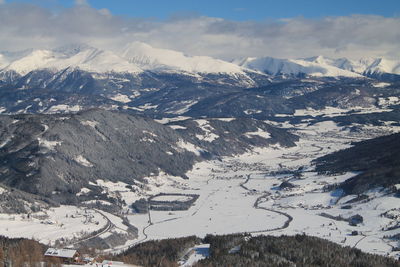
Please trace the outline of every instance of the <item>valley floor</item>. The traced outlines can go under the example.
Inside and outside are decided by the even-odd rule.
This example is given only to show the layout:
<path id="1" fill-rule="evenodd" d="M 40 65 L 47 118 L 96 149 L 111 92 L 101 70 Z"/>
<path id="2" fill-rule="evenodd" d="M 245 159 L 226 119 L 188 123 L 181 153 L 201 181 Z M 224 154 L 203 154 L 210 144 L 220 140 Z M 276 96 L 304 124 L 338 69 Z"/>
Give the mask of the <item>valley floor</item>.
<path id="1" fill-rule="evenodd" d="M 349 146 L 351 142 L 382 134 L 389 129 L 381 128 L 365 128 L 360 132 L 351 132 L 331 122 L 326 122 L 310 127 L 303 125 L 294 132 L 302 137 L 296 147 L 285 149 L 278 147 L 273 147 L 266 149 L 256 149 L 254 152 L 232 158 L 225 158 L 221 161 L 213 161 L 198 163 L 188 175 L 189 179 L 179 187 L 159 186 L 159 190 L 165 193 L 188 193 L 201 195 L 195 204 L 187 211 L 157 211 L 151 210 L 150 214 L 129 216 L 130 222 L 139 228 L 140 237 L 137 242 L 153 239 L 180 237 L 191 235 L 204 236 L 208 234 L 225 234 L 243 232 L 254 234 L 283 235 L 305 234 L 324 238 L 346 246 L 356 247 L 368 252 L 399 257 L 400 253 L 391 250 L 399 246 L 398 241 L 391 241 L 383 237 L 400 233 L 400 228 L 388 231 L 383 230 L 396 223 L 396 219 L 390 219 L 381 215 L 390 209 L 399 215 L 398 198 L 379 190 L 372 191 L 368 193 L 372 200 L 366 203 L 358 202 L 352 205 L 352 209 L 341 209 L 345 202 L 357 196 L 341 197 L 342 191 L 325 192 L 324 187 L 342 182 L 356 174 L 346 173 L 334 176 L 320 175 L 313 171 L 312 160 L 326 154 Z M 348 221 L 333 219 L 333 215 L 347 218 L 359 214 L 364 218 L 363 223 L 351 227 Z M 284 181 L 288 181 L 296 187 L 284 189 L 278 186 Z M 332 216 L 320 216 L 324 213 Z"/>

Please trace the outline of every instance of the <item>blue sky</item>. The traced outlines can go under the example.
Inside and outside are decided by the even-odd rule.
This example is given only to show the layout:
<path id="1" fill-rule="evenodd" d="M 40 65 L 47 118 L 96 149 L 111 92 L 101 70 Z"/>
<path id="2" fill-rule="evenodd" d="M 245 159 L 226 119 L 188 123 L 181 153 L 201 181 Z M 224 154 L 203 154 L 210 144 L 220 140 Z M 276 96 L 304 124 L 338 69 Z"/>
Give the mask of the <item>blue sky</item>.
<path id="1" fill-rule="evenodd" d="M 370 57 L 384 57 L 400 59 L 400 0 L 236 0 L 6 0 L 0 0 L 0 50 L 13 51 L 31 48 L 52 48 L 71 43 L 85 43 L 101 49 L 117 50 L 131 42 L 143 42 L 155 47 L 176 50 L 192 55 L 204 55 L 229 60 L 236 58 L 270 56 L 282 58 L 297 58 L 321 55 L 335 58 L 344 57 L 355 59 Z"/>
<path id="2" fill-rule="evenodd" d="M 240 21 L 247 20 L 264 20 L 271 19 L 288 18 L 301 16 L 307 18 L 319 18 L 327 16 L 346 16 L 354 14 L 367 14 L 378 15 L 387 17 L 400 16 L 400 0 L 331 0 L 240 0 L 149 0 L 85 0 L 89 5 L 98 9 L 107 8 L 113 14 L 134 17 L 165 19 L 175 16 L 198 15 L 221 18 Z M 7 3 L 18 2 L 32 3 L 42 6 L 57 10 L 63 7 L 71 7 L 75 5 L 75 0 L 2 0 Z"/>

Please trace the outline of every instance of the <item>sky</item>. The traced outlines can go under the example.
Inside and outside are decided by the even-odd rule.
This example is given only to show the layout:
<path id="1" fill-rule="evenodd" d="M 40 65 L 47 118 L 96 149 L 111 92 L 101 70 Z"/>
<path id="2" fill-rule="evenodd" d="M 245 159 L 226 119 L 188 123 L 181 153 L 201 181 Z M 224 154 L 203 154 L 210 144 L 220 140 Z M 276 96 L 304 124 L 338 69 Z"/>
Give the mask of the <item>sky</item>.
<path id="1" fill-rule="evenodd" d="M 86 43 L 104 49 L 117 50 L 130 42 L 141 41 L 156 47 L 178 50 L 193 55 L 206 55 L 224 59 L 230 59 L 246 57 L 274 56 L 283 58 L 304 57 L 319 55 L 354 58 L 383 56 L 397 59 L 400 55 L 400 0 L 337 0 L 333 1 L 315 0 L 213 0 L 196 1 L 192 0 L 154 0 L 150 1 L 136 0 L 0 0 L 0 50 L 17 50 L 31 48 L 48 48 L 70 43 Z"/>

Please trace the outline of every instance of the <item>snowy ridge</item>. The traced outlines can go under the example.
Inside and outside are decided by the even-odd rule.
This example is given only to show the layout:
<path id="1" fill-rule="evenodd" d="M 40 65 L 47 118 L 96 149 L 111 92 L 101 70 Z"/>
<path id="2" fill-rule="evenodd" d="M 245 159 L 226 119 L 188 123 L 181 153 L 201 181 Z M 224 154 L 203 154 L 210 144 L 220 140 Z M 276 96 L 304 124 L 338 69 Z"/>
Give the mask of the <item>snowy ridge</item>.
<path id="1" fill-rule="evenodd" d="M 184 71 L 194 73 L 213 73 L 244 74 L 243 69 L 238 65 L 220 60 L 205 56 L 188 56 L 181 52 L 171 50 L 155 48 L 147 44 L 140 42 L 134 42 L 127 45 L 123 51 L 121 56 L 130 62 L 137 65 L 146 70 L 173 70 Z"/>
<path id="2" fill-rule="evenodd" d="M 54 49 L 49 49 L 29 50 L 16 53 L 0 52 L 0 69 L 4 72 L 13 71 L 21 75 L 25 75 L 32 71 L 45 69 L 55 72 L 69 68 L 82 70 L 95 73 L 107 73 L 111 72 L 124 73 L 140 73 L 146 70 L 164 72 L 177 72 L 197 76 L 198 73 L 209 74 L 227 74 L 235 77 L 246 78 L 252 84 L 252 80 L 245 73 L 252 70 L 246 70 L 236 64 L 206 56 L 188 56 L 181 52 L 170 50 L 151 47 L 150 45 L 139 42 L 132 42 L 120 51 L 111 51 L 98 49 L 85 44 L 73 44 Z"/>
<path id="3" fill-rule="evenodd" d="M 252 86 L 254 82 L 247 74 L 254 72 L 276 75 L 295 75 L 304 74 L 319 77 L 350 77 L 357 78 L 366 75 L 386 73 L 400 75 L 400 61 L 381 58 L 369 58 L 357 60 L 350 60 L 345 58 L 333 59 L 321 56 L 298 59 L 281 59 L 269 57 L 249 58 L 229 62 L 206 56 L 189 56 L 179 51 L 157 48 L 141 42 L 132 42 L 119 51 L 111 51 L 98 49 L 85 44 L 73 44 L 54 49 L 27 50 L 19 52 L 0 52 L 0 71 L 5 72 L 15 72 L 21 75 L 25 75 L 31 71 L 47 69 L 54 72 L 66 69 L 78 69 L 94 73 L 141 73 L 145 71 L 170 72 L 183 74 L 201 78 L 200 74 L 226 74 Z"/>
<path id="4" fill-rule="evenodd" d="M 86 47 L 75 52 L 77 53 L 72 53 L 70 49 L 63 51 L 59 49 L 53 50 L 36 50 L 27 55 L 20 58 L 12 62 L 2 70 L 7 71 L 14 71 L 22 75 L 24 75 L 35 70 L 46 69 L 56 71 L 62 70 L 68 68 L 77 68 L 85 71 L 102 73 L 109 72 L 116 72 L 139 73 L 143 71 L 140 68 L 130 63 L 109 51 L 105 51 L 94 48 Z"/>
<path id="5" fill-rule="evenodd" d="M 321 56 L 299 59 L 281 59 L 269 57 L 253 58 L 247 58 L 240 60 L 235 60 L 234 63 L 246 68 L 267 73 L 274 75 L 280 74 L 293 75 L 305 74 L 313 76 L 340 77 L 361 77 L 364 75 L 380 73 L 400 74 L 400 61 L 378 58 L 377 59 L 369 58 L 357 60 L 350 60 L 345 58 L 333 59 Z"/>
<path id="6" fill-rule="evenodd" d="M 309 61 L 305 59 L 280 59 L 269 57 L 264 57 L 262 58 L 248 58 L 241 61 L 237 61 L 236 63 L 243 67 L 267 73 L 274 75 L 282 74 L 293 75 L 305 74 L 313 76 L 341 77 L 361 77 L 361 75 L 356 73 L 333 66 L 319 58 L 317 62 L 313 61 Z"/>
<path id="7" fill-rule="evenodd" d="M 375 60 L 374 60 L 372 64 L 364 71 L 367 73 L 385 73 L 400 74 L 400 62 L 398 61 L 380 58 Z"/>

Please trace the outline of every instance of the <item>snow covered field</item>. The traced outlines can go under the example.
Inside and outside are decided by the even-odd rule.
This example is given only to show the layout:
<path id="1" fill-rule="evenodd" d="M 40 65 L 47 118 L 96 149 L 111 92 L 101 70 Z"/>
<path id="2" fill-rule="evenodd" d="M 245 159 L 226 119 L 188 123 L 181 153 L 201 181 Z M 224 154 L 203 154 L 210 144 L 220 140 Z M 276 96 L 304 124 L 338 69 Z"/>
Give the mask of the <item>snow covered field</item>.
<path id="1" fill-rule="evenodd" d="M 319 175 L 313 171 L 312 160 L 326 154 L 349 146 L 352 141 L 356 141 L 400 129 L 381 127 L 374 127 L 373 131 L 367 127 L 368 134 L 357 132 L 350 132 L 332 122 L 324 122 L 313 126 L 303 125 L 296 125 L 299 129 L 294 132 L 302 137 L 296 147 L 285 149 L 278 147 L 271 147 L 267 149 L 256 149 L 250 153 L 231 158 L 225 158 L 221 161 L 213 161 L 198 163 L 189 174 L 184 189 L 167 186 L 159 190 L 171 193 L 200 194 L 199 198 L 188 211 L 150 211 L 150 215 L 129 215 L 130 222 L 139 228 L 139 243 L 145 240 L 178 237 L 191 235 L 204 236 L 208 234 L 225 234 L 241 232 L 249 232 L 255 235 L 261 234 L 276 235 L 304 233 L 324 238 L 346 246 L 356 247 L 368 252 L 394 256 L 399 256 L 399 252 L 392 252 L 392 247 L 398 244 L 383 237 L 400 233 L 400 229 L 389 231 L 381 231 L 386 226 L 395 223 L 393 219 L 388 219 L 380 214 L 398 207 L 398 198 L 378 191 L 368 193 L 375 198 L 370 202 L 354 204 L 352 209 L 341 209 L 345 202 L 357 196 L 348 196 L 342 199 L 340 191 L 325 192 L 326 186 L 342 182 L 356 174 L 349 173 L 333 176 Z M 321 213 L 348 218 L 358 213 L 365 219 L 359 226 L 350 226 L 348 222 L 321 216 Z M 278 186 L 284 181 L 288 181 L 295 186 L 289 189 L 282 189 Z M 301 168 L 299 178 L 292 175 Z"/>
<path id="2" fill-rule="evenodd" d="M 327 186 L 339 183 L 356 174 L 349 173 L 333 176 L 320 175 L 314 171 L 312 160 L 318 157 L 343 148 L 349 147 L 352 142 L 400 131 L 400 127 L 388 126 L 375 127 L 371 126 L 360 126 L 362 131 L 350 131 L 330 121 L 311 125 L 306 123 L 295 125 L 282 123 L 278 126 L 290 128 L 301 138 L 296 147 L 288 148 L 273 146 L 263 149 L 258 148 L 243 155 L 198 163 L 187 174 L 188 180 L 163 174 L 146 178 L 147 182 L 143 188 L 134 192 L 127 190 L 126 184 L 100 180 L 96 181 L 110 196 L 119 195 L 127 202 L 126 211 L 133 201 L 161 193 L 174 194 L 194 194 L 200 196 L 192 207 L 185 211 L 157 211 L 151 210 L 149 214 L 128 214 L 128 220 L 139 229 L 139 237 L 109 251 L 116 252 L 125 249 L 134 244 L 148 240 L 196 235 L 202 237 L 208 234 L 224 234 L 246 232 L 256 235 L 264 234 L 273 235 L 294 234 L 303 233 L 324 238 L 346 246 L 356 247 L 368 252 L 388 255 L 398 257 L 400 252 L 392 252 L 392 247 L 398 247 L 398 243 L 383 237 L 400 233 L 400 227 L 389 230 L 400 221 L 399 199 L 378 189 L 368 193 L 370 201 L 353 203 L 351 209 L 342 209 L 346 202 L 357 196 L 341 197 L 341 192 L 336 190 L 332 192 L 325 190 Z M 84 239 L 86 234 L 103 229 L 98 236 L 106 238 L 114 231 L 122 231 L 126 230 L 121 218 L 105 212 L 68 206 L 48 210 L 47 214 L 33 214 L 29 217 L 18 215 L 0 215 L 0 234 L 5 236 L 34 238 L 44 243 L 52 243 L 61 239 Z M 353 227 L 346 221 L 332 218 L 348 218 L 357 214 L 363 217 L 363 222 Z M 169 201 L 187 199 L 182 196 L 159 196 L 157 200 Z M 194 253 L 191 257 L 195 260 L 203 255 Z M 291 187 L 282 187 L 282 182 L 289 182 Z M 267 136 L 267 133 L 256 132 L 261 136 Z"/>
<path id="3" fill-rule="evenodd" d="M 80 238 L 86 234 L 99 230 L 107 224 L 106 219 L 99 213 L 92 210 L 70 206 L 62 206 L 58 208 L 53 208 L 45 212 L 41 212 L 29 215 L 14 215 L 0 214 L 0 235 L 11 237 L 22 237 L 35 239 L 45 244 L 53 244 L 57 240 L 62 241 Z"/>

